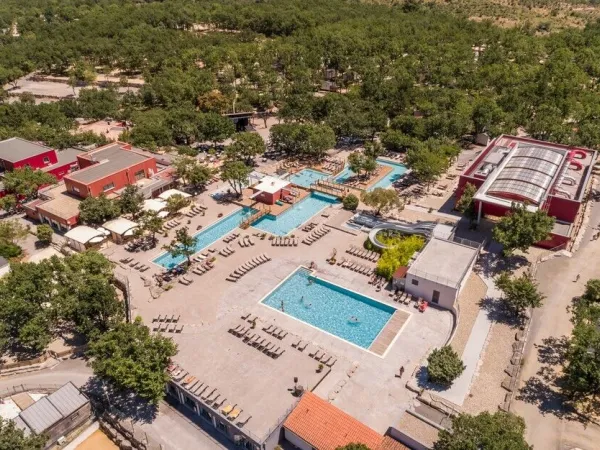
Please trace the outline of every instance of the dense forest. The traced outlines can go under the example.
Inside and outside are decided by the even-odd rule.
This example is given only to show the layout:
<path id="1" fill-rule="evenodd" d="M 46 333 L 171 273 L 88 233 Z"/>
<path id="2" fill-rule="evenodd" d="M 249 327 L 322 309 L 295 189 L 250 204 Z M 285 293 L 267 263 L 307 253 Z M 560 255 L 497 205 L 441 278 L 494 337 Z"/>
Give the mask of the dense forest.
<path id="1" fill-rule="evenodd" d="M 25 95 L 21 102 L 0 104 L 0 138 L 15 134 L 45 141 L 59 147 L 97 139 L 90 135 L 74 137 L 69 132 L 76 117 L 102 118 L 107 116 L 132 120 L 135 127 L 123 137 L 148 148 L 186 144 L 200 140 L 219 141 L 224 133 L 217 114 L 252 109 L 259 112 L 275 111 L 282 120 L 326 125 L 332 129 L 338 141 L 370 139 L 378 134 L 386 147 L 393 150 L 436 149 L 434 144 L 458 140 L 477 132 L 487 131 L 493 135 L 523 128 L 536 138 L 597 147 L 600 142 L 600 98 L 596 81 L 600 72 L 600 25 L 592 22 L 583 29 L 572 29 L 541 35 L 528 27 L 502 28 L 449 13 L 445 8 L 415 0 L 383 4 L 338 0 L 323 1 L 311 0 L 173 0 L 137 2 L 126 0 L 4 0 L 0 5 L 0 81 L 5 85 L 32 71 L 80 78 L 83 83 L 90 72 L 98 78 L 120 69 L 122 78 L 142 76 L 147 82 L 138 93 L 117 94 L 115 90 L 84 90 L 79 98 L 37 106 Z M 315 95 L 326 78 L 340 90 L 320 97 Z"/>

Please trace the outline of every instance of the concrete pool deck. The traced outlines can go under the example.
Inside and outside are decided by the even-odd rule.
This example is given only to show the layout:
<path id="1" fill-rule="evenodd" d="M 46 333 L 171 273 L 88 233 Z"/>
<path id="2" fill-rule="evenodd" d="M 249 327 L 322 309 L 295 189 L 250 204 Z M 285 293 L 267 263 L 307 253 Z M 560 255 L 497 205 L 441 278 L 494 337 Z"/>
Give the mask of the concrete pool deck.
<path id="1" fill-rule="evenodd" d="M 195 281 L 188 287 L 175 282 L 173 288 L 157 296 L 155 288 L 149 288 L 152 275 L 163 270 L 152 263 L 150 270 L 142 274 L 118 262 L 120 258 L 129 257 L 146 264 L 162 252 L 161 245 L 173 238 L 173 230 L 153 250 L 131 254 L 121 246 L 110 244 L 103 252 L 117 263 L 116 272 L 128 276 L 132 293 L 132 316 L 140 315 L 150 327 L 153 318 L 161 314 L 178 314 L 184 327 L 182 334 L 167 334 L 179 345 L 179 353 L 174 359 L 200 380 L 206 371 L 206 380 L 250 412 L 258 405 L 272 410 L 272 414 L 257 412 L 244 429 L 258 436 L 272 427 L 278 414 L 283 414 L 291 405 L 287 390 L 298 375 L 300 384 L 311 386 L 318 362 L 308 356 L 309 349 L 320 349 L 338 359 L 313 392 L 383 434 L 391 424 L 397 423 L 411 404 L 414 394 L 404 387 L 406 380 L 395 377 L 401 365 L 410 374 L 431 348 L 443 345 L 449 337 L 453 319 L 449 312 L 431 308 L 422 314 L 412 307 L 393 303 L 387 290 L 376 291 L 365 276 L 336 265 L 332 266 L 325 262 L 335 248 L 341 256 L 350 245 L 362 245 L 367 236 L 360 231 L 353 235 L 333 227 L 329 233 L 310 247 L 302 244 L 297 247 L 274 247 L 269 240 L 254 237 L 255 246 L 243 248 L 234 241 L 229 244 L 236 252 L 227 258 L 217 255 L 215 269 L 203 276 L 189 275 Z M 263 305 L 259 302 L 279 283 L 300 265 L 309 266 L 312 260 L 316 263 L 319 277 L 395 307 L 406 316 L 406 320 L 393 323 L 394 327 L 382 340 L 389 341 L 387 353 L 382 356 L 358 347 Z M 240 316 L 248 313 L 259 317 L 260 323 L 276 325 L 290 333 L 283 343 L 286 350 L 281 359 L 273 360 L 239 341 L 225 330 L 241 321 Z M 208 207 L 206 215 L 182 220 L 182 225 L 195 232 L 198 225 L 207 226 L 217 220 L 219 214 L 227 215 L 240 207 L 234 204 L 219 203 L 203 192 L 196 201 Z M 234 268 L 260 253 L 266 253 L 273 259 L 248 273 L 235 284 L 224 280 Z M 324 224 L 349 215 L 346 211 L 337 210 L 329 219 L 317 214 L 310 221 Z M 301 339 L 310 344 L 302 354 L 293 348 L 289 337 Z M 242 236 L 258 231 L 250 227 L 246 230 L 234 230 Z M 219 240 L 210 246 L 218 250 L 228 245 Z M 307 233 L 298 229 L 293 232 L 301 241 Z M 265 393 L 264 398 L 258 399 L 253 391 Z M 271 370 L 262 369 L 266 363 Z"/>

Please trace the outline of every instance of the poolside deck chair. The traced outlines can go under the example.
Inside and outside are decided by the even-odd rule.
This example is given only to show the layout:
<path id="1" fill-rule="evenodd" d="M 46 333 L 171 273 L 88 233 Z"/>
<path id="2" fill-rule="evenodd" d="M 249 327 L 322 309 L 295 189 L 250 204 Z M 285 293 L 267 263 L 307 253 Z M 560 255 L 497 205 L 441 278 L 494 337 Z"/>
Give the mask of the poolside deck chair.
<path id="1" fill-rule="evenodd" d="M 137 266 L 141 264 L 141 263 L 137 261 L 133 261 L 133 262 L 129 264 L 130 267 L 135 269 Z"/>
<path id="2" fill-rule="evenodd" d="M 239 416 L 242 411 L 242 409 L 240 408 L 236 408 L 227 416 L 228 420 L 234 420 Z"/>
<path id="3" fill-rule="evenodd" d="M 314 358 L 314 359 L 319 360 L 320 358 L 324 353 L 322 350 L 318 349 L 315 353 L 311 355 L 310 354 L 308 355 Z"/>
<path id="4" fill-rule="evenodd" d="M 238 280 L 238 278 L 235 278 L 231 276 L 229 276 L 225 278 L 227 282 L 228 281 L 233 282 L 237 282 Z"/>
<path id="5" fill-rule="evenodd" d="M 238 324 L 235 328 L 229 328 L 228 332 L 233 334 L 235 332 L 242 328 L 242 325 Z"/>
<path id="6" fill-rule="evenodd" d="M 262 330 L 268 333 L 270 332 L 270 331 L 273 327 L 272 323 L 271 325 L 270 325 L 267 327 L 263 327 Z"/>
<path id="7" fill-rule="evenodd" d="M 284 330 L 283 330 L 277 335 L 278 339 L 282 340 L 284 338 L 288 335 L 288 332 Z"/>
<path id="8" fill-rule="evenodd" d="M 296 338 L 292 343 L 291 345 L 293 348 L 297 348 L 300 343 L 302 342 L 300 338 Z"/>
<path id="9" fill-rule="evenodd" d="M 248 334 L 242 337 L 243 342 L 247 342 L 255 338 L 256 334 L 257 333 L 251 333 L 253 334 Z"/>
<path id="10" fill-rule="evenodd" d="M 208 389 L 202 394 L 201 399 L 205 400 L 215 393 L 215 391 L 218 389 L 214 388 L 212 390 Z"/>
<path id="11" fill-rule="evenodd" d="M 168 324 L 166 323 L 161 323 L 158 330 L 160 332 L 165 332 L 168 326 Z"/>
<path id="12" fill-rule="evenodd" d="M 263 348 L 262 352 L 268 353 L 274 346 L 274 344 L 273 343 L 269 341 Z"/>
<path id="13" fill-rule="evenodd" d="M 297 348 L 298 351 L 303 352 L 306 348 L 308 346 L 308 342 L 302 342 L 304 343 L 300 343 Z"/>
<path id="14" fill-rule="evenodd" d="M 281 348 L 280 350 L 275 353 L 274 357 L 275 359 L 280 357 L 285 351 L 285 349 Z"/>

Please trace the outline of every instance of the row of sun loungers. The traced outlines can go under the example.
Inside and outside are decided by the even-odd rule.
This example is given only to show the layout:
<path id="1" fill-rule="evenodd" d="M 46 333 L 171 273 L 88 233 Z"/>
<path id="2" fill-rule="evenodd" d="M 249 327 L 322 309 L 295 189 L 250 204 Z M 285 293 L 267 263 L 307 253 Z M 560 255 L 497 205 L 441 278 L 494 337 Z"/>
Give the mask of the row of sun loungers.
<path id="1" fill-rule="evenodd" d="M 297 349 L 298 351 L 303 352 L 306 348 L 308 346 L 308 342 L 302 340 L 298 338 L 291 344 L 292 347 Z"/>
<path id="2" fill-rule="evenodd" d="M 223 242 L 228 243 L 232 242 L 233 241 L 237 238 L 238 238 L 240 233 L 235 232 L 227 236 L 223 239 Z"/>
<path id="3" fill-rule="evenodd" d="M 230 421 L 235 421 L 236 425 L 240 427 L 245 426 L 252 416 L 248 414 L 242 414 L 243 410 L 238 404 L 227 403 L 225 396 L 220 393 L 216 387 L 213 387 L 192 375 L 176 364 L 172 364 L 168 369 L 169 374 L 173 380 L 179 383 L 191 396 L 201 400 L 204 405 L 209 406 L 218 411 L 226 418 Z"/>
<path id="4" fill-rule="evenodd" d="M 249 260 L 240 266 L 231 273 L 226 279 L 228 281 L 237 282 L 237 280 L 243 277 L 247 273 L 260 265 L 266 263 L 272 259 L 266 254 L 262 254 Z"/>
<path id="5" fill-rule="evenodd" d="M 278 339 L 281 340 L 287 336 L 288 332 L 284 330 L 273 325 L 269 325 L 268 327 L 263 327 L 263 331 L 264 331 L 269 334 Z"/>
<path id="6" fill-rule="evenodd" d="M 163 323 L 165 322 L 161 323 L 156 323 L 153 328 L 154 331 L 159 332 L 180 333 L 182 332 L 184 326 L 183 324 L 167 323 Z"/>
<path id="7" fill-rule="evenodd" d="M 193 281 L 193 279 L 189 278 L 184 275 L 178 279 L 178 281 L 179 283 L 184 285 L 186 286 L 190 285 Z"/>
<path id="8" fill-rule="evenodd" d="M 202 205 L 195 205 L 191 207 L 190 211 L 185 214 L 187 217 L 191 218 L 196 216 L 206 211 L 207 207 L 206 207 Z"/>
<path id="9" fill-rule="evenodd" d="M 373 275 L 375 269 L 371 267 L 366 266 L 356 261 L 348 260 L 344 258 L 337 264 L 344 268 L 346 268 L 362 274 L 368 276 Z"/>
<path id="10" fill-rule="evenodd" d="M 255 245 L 254 241 L 248 236 L 245 236 L 238 241 L 240 247 L 247 247 Z"/>
<path id="11" fill-rule="evenodd" d="M 218 252 L 221 256 L 227 257 L 235 253 L 235 250 L 229 246 L 226 246 Z"/>
<path id="12" fill-rule="evenodd" d="M 182 223 L 178 220 L 172 220 L 168 222 L 166 222 L 163 226 L 163 231 L 171 230 L 172 229 L 180 225 Z"/>
<path id="13" fill-rule="evenodd" d="M 337 359 L 323 351 L 324 350 L 316 349 L 311 352 L 309 352 L 309 356 L 323 364 L 329 367 L 333 366 L 337 360 Z"/>
<path id="14" fill-rule="evenodd" d="M 272 247 L 273 246 L 297 246 L 298 244 L 298 238 L 284 237 L 276 237 L 271 240 Z"/>
<path id="15" fill-rule="evenodd" d="M 330 228 L 323 227 L 323 228 L 318 229 L 313 231 L 310 235 L 304 238 L 302 242 L 307 245 L 311 245 L 318 240 L 327 234 L 331 231 Z"/>
<path id="16" fill-rule="evenodd" d="M 379 253 L 361 248 L 352 245 L 345 251 L 354 256 L 372 261 L 374 262 L 378 260 L 380 256 Z"/>
<path id="17" fill-rule="evenodd" d="M 177 315 L 174 314 L 170 315 L 160 315 L 152 319 L 152 322 L 160 322 L 173 323 L 177 323 L 180 319 L 180 315 Z"/>
<path id="18" fill-rule="evenodd" d="M 282 355 L 285 351 L 285 349 L 279 346 L 277 346 L 258 333 L 252 331 L 253 327 L 247 327 L 243 325 L 237 325 L 236 327 L 228 330 L 230 333 L 239 338 L 245 343 L 255 348 L 270 357 L 275 359 Z"/>
<path id="19" fill-rule="evenodd" d="M 412 300 L 416 302 L 417 298 L 405 292 L 398 292 L 395 294 L 393 294 L 393 301 L 406 305 L 408 305 L 410 302 Z"/>
<path id="20" fill-rule="evenodd" d="M 208 261 L 206 262 L 193 268 L 192 269 L 192 273 L 196 274 L 197 275 L 202 275 L 211 270 L 214 268 L 214 264 Z"/>
<path id="21" fill-rule="evenodd" d="M 138 261 L 136 261 L 132 258 L 124 258 L 120 259 L 121 264 L 122 263 L 128 265 L 132 268 L 137 270 L 141 272 L 146 272 L 151 267 L 144 264 L 143 264 Z"/>
<path id="22" fill-rule="evenodd" d="M 309 223 L 303 227 L 302 226 L 302 231 L 307 232 L 312 231 L 318 224 L 314 222 L 311 222 Z"/>

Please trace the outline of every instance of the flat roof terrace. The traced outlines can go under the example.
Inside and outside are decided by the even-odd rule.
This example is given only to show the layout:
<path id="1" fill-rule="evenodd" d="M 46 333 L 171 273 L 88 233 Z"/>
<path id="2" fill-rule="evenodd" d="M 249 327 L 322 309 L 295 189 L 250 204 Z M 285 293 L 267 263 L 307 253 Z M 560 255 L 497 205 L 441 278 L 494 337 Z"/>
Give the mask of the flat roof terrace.
<path id="1" fill-rule="evenodd" d="M 300 352 L 290 346 L 295 337 L 290 334 L 280 340 L 261 330 L 268 325 L 266 321 L 257 320 L 255 328 L 251 332 L 285 350 L 283 354 L 274 360 L 254 347 L 246 344 L 244 340 L 228 332 L 229 328 L 234 328 L 238 325 L 252 326 L 239 317 L 235 318 L 230 316 L 227 320 L 219 321 L 203 330 L 201 341 L 196 333 L 173 335 L 179 349 L 175 362 L 192 376 L 210 387 L 201 394 L 201 398 L 216 389 L 212 396 L 219 394 L 218 408 L 212 408 L 213 412 L 221 414 L 221 409 L 228 405 L 235 405 L 242 410 L 238 419 L 246 422 L 239 428 L 260 442 L 267 438 L 277 424 L 281 422 L 298 400 L 290 391 L 294 386 L 294 377 L 298 377 L 300 385 L 307 389 L 311 390 L 326 376 L 330 369 L 326 367 L 319 373 L 315 372 L 319 363 L 308 356 L 308 351 Z M 187 395 L 194 396 L 187 391 Z"/>
<path id="2" fill-rule="evenodd" d="M 92 161 L 97 161 L 97 163 L 91 166 L 68 175 L 66 178 L 84 183 L 90 183 L 149 159 L 150 157 L 139 153 L 134 150 L 125 150 L 121 144 L 116 143 L 100 149 L 93 151 L 81 156 Z"/>

